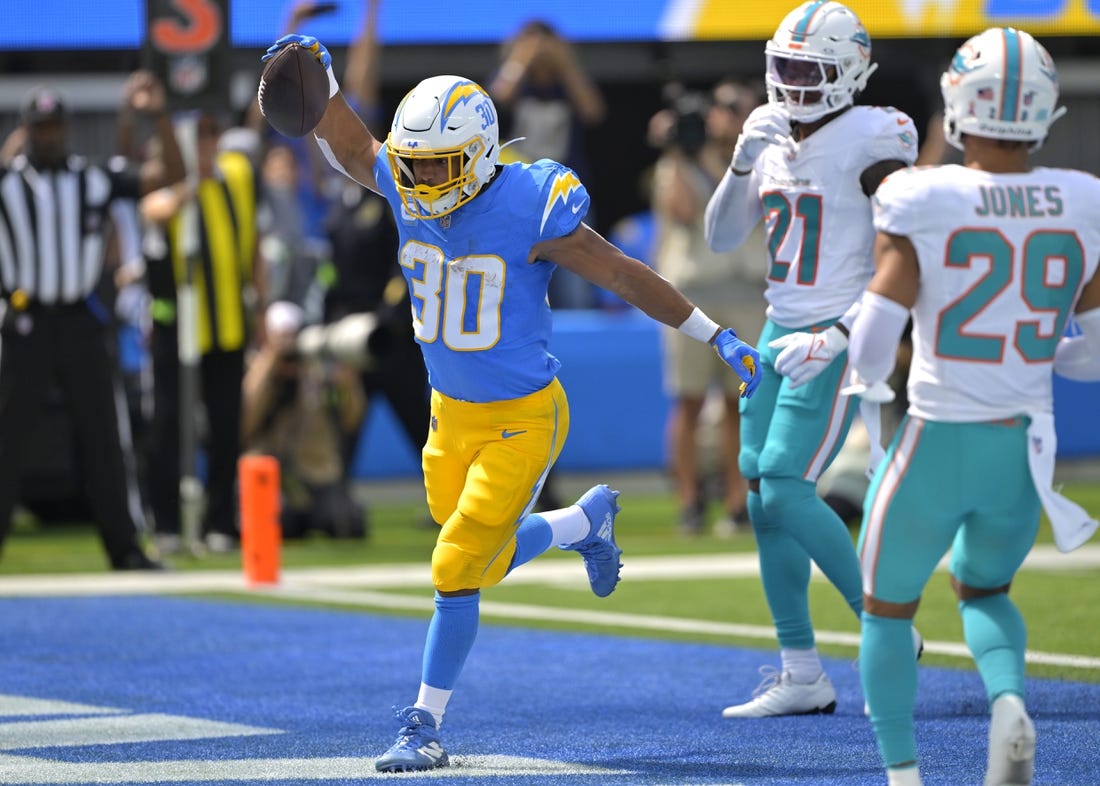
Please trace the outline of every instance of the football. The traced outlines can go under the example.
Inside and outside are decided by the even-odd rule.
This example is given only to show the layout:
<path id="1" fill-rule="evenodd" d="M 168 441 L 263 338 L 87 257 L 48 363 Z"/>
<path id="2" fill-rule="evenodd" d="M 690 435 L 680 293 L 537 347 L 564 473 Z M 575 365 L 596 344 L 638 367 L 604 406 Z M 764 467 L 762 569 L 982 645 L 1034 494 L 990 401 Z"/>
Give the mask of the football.
<path id="1" fill-rule="evenodd" d="M 289 137 L 301 137 L 311 132 L 323 117 L 329 98 L 329 83 L 325 68 L 310 51 L 295 43 L 291 43 L 266 62 L 261 76 L 258 94 L 260 110 L 271 126 L 280 133 Z"/>

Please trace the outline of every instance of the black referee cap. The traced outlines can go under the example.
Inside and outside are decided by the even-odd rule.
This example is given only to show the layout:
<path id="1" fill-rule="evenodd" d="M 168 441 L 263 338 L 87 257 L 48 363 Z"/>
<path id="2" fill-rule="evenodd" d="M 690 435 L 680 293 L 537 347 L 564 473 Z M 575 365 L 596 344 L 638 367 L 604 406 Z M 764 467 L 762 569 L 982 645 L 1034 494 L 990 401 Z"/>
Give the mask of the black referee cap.
<path id="1" fill-rule="evenodd" d="M 21 109 L 21 121 L 27 124 L 34 124 L 53 119 L 58 119 L 66 117 L 66 109 L 60 93 L 52 88 L 39 86 L 31 89 L 24 97 Z"/>

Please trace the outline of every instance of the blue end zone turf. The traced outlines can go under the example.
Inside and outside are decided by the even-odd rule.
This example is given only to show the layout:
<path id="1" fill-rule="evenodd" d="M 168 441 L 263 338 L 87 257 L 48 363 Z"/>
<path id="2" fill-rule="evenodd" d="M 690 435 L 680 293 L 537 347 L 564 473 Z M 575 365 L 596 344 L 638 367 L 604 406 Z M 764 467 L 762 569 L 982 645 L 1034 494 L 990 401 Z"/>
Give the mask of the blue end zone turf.
<path id="1" fill-rule="evenodd" d="M 0 599 L 0 674 L 0 783 L 154 782 L 161 783 L 352 783 L 401 778 L 374 773 L 370 761 L 388 747 L 396 730 L 390 708 L 415 700 L 426 619 L 175 598 Z M 699 784 L 880 786 L 884 782 L 852 660 L 826 662 L 840 699 L 837 715 L 740 721 L 720 719 L 723 706 L 746 699 L 758 681 L 757 666 L 777 661 L 773 652 L 606 636 L 545 632 L 484 624 L 443 724 L 443 741 L 455 763 L 446 774 L 434 773 L 425 782 L 477 786 Z M 977 784 L 984 770 L 986 723 L 984 691 L 975 672 L 921 668 L 917 734 L 926 784 Z M 1100 685 L 1030 679 L 1028 702 L 1038 729 L 1036 784 L 1095 785 Z M 74 703 L 80 706 L 27 704 L 26 699 Z M 495 756 L 518 757 L 539 762 L 486 759 Z"/>

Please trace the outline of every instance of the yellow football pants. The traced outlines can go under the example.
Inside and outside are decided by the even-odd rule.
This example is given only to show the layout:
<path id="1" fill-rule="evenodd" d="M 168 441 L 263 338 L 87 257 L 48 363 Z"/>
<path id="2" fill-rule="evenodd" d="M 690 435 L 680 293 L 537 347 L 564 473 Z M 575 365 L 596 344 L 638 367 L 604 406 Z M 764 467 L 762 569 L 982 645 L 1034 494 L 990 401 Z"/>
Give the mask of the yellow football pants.
<path id="1" fill-rule="evenodd" d="M 422 456 L 427 502 L 434 521 L 443 523 L 432 556 L 432 582 L 437 591 L 448 592 L 494 586 L 506 575 L 515 552 L 515 532 L 537 500 L 546 477 L 563 446 L 569 429 L 569 409 L 565 391 L 556 379 L 541 390 L 519 399 L 484 403 L 462 402 L 433 391 L 431 401 L 431 426 Z"/>

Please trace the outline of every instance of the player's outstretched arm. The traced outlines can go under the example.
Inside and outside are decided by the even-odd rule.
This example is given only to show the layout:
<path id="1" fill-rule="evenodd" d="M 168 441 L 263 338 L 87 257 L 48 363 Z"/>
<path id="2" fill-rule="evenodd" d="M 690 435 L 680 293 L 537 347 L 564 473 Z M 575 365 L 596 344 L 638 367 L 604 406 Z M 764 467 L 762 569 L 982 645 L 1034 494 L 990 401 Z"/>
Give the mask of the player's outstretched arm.
<path id="1" fill-rule="evenodd" d="M 327 71 L 329 89 L 329 99 L 323 116 L 314 130 L 320 148 L 332 166 L 363 185 L 373 190 L 378 190 L 373 171 L 375 160 L 382 143 L 374 137 L 344 99 L 332 69 L 332 60 L 327 48 L 314 37 L 292 34 L 278 39 L 267 51 L 263 59 L 267 61 L 288 45 L 297 44 L 310 51 Z"/>
<path id="2" fill-rule="evenodd" d="M 530 259 L 548 260 L 615 294 L 656 320 L 682 331 L 696 339 L 711 344 L 745 383 L 741 394 L 750 397 L 761 381 L 759 355 L 756 349 L 740 340 L 731 329 L 724 329 L 708 317 L 665 279 L 644 263 L 627 255 L 583 223 L 568 235 L 540 242 L 532 248 Z"/>

